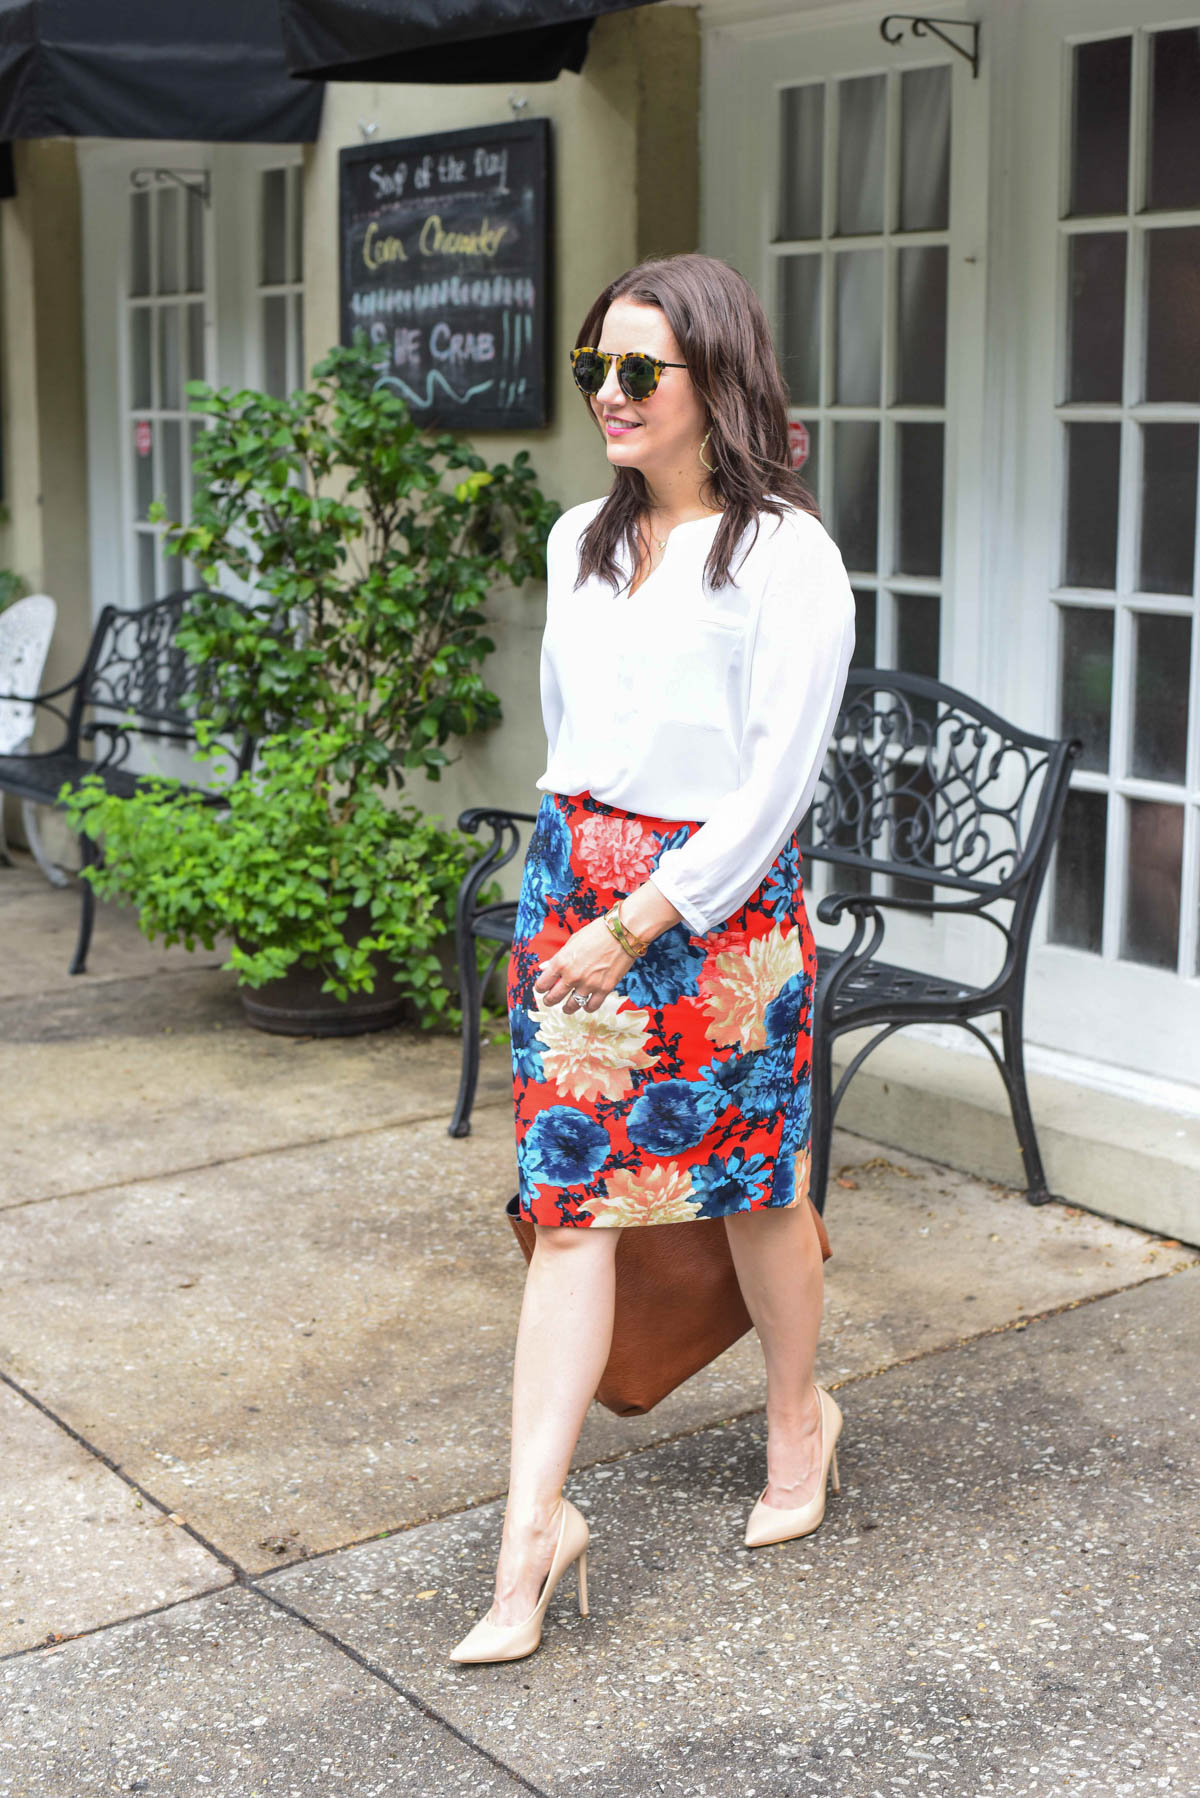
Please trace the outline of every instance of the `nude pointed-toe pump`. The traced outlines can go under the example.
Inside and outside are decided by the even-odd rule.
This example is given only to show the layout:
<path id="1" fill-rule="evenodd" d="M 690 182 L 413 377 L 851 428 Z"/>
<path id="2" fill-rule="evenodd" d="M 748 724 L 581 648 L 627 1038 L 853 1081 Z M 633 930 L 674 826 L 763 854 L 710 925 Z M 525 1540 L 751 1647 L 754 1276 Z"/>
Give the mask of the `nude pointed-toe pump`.
<path id="1" fill-rule="evenodd" d="M 590 1535 L 587 1522 L 569 1500 L 563 1499 L 558 1541 L 535 1609 L 523 1623 L 500 1627 L 483 1618 L 450 1653 L 450 1660 L 459 1663 L 486 1663 L 518 1660 L 532 1654 L 540 1645 L 544 1615 L 559 1580 L 573 1562 L 577 1567 L 579 1614 L 588 1616 L 587 1557 Z"/>
<path id="2" fill-rule="evenodd" d="M 836 1442 L 842 1427 L 842 1413 L 831 1395 L 819 1385 L 815 1385 L 819 1403 L 821 1476 L 815 1495 L 804 1505 L 789 1509 L 767 1506 L 761 1497 L 755 1505 L 748 1520 L 745 1542 L 748 1547 L 766 1546 L 811 1533 L 820 1525 L 825 1511 L 827 1482 L 831 1470 L 833 1491 L 840 1492 L 836 1453 Z"/>

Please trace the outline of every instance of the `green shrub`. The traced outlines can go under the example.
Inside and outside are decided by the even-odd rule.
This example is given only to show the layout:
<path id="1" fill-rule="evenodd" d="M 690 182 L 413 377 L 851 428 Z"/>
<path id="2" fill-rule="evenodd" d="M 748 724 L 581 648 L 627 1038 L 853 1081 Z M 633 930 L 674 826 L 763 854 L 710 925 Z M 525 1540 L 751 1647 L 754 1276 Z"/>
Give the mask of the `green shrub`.
<path id="1" fill-rule="evenodd" d="M 333 351 L 314 371 L 312 387 L 284 398 L 189 385 L 193 408 L 210 421 L 195 441 L 193 517 L 166 528 L 172 554 L 190 562 L 208 590 L 190 600 L 179 638 L 196 671 L 193 695 L 201 757 L 211 758 L 218 738 L 249 732 L 260 740 L 254 768 L 221 788 L 221 803 L 170 780 L 147 780 L 132 798 L 109 796 L 96 776 L 61 796 L 74 826 L 103 844 L 103 860 L 86 874 L 99 894 L 133 903 L 148 937 L 212 948 L 218 935 L 235 940 L 228 963 L 243 984 L 259 987 L 298 963 L 322 969 L 326 992 L 373 991 L 375 955 L 388 958 L 422 1025 L 458 1028 L 461 1019 L 443 980 L 437 947 L 445 944 L 460 880 L 480 850 L 477 842 L 400 798 L 409 769 L 438 779 L 452 741 L 497 723 L 501 709 L 481 670 L 492 648 L 483 607 L 493 586 L 545 576 L 544 543 L 557 509 L 538 491 L 526 451 L 493 466 L 452 435 L 418 428 L 402 398 L 378 382 L 373 355 L 362 341 Z"/>

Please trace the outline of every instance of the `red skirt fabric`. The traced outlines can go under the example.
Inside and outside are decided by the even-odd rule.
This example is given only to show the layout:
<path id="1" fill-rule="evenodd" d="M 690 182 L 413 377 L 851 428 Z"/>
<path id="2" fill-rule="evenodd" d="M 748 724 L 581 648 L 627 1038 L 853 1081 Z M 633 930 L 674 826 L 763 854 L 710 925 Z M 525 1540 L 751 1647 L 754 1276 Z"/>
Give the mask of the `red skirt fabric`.
<path id="1" fill-rule="evenodd" d="M 568 1013 L 533 990 L 543 964 L 577 931 L 644 882 L 665 850 L 686 841 L 701 823 L 654 818 L 599 801 L 587 793 L 543 795 L 525 862 L 507 985 L 521 1213 L 541 1225 L 619 1227 L 683 1221 L 802 1202 L 808 1196 L 812 1000 L 818 959 L 804 904 L 797 831 L 741 908 L 712 932 L 696 936 L 683 921 L 659 936 L 596 1011 Z"/>

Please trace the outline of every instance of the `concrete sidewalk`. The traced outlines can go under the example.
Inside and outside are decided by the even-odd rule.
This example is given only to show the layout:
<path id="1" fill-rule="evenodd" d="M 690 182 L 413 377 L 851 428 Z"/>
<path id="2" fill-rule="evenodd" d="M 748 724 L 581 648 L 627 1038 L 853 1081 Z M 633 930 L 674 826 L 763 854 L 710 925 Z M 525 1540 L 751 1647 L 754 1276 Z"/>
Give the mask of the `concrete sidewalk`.
<path id="1" fill-rule="evenodd" d="M 820 1375 L 842 1404 L 841 1491 L 814 1537 L 751 1555 L 740 1544 L 745 1515 L 763 1480 L 762 1364 L 751 1336 L 645 1419 L 588 1418 L 570 1490 L 593 1524 L 592 1617 L 580 1620 L 566 1580 L 536 1657 L 504 1668 L 454 1669 L 445 1652 L 486 1604 L 506 1476 L 508 1372 L 523 1266 L 500 1212 L 515 1183 L 506 1050 L 488 1052 L 472 1137 L 445 1135 L 457 1079 L 456 1044 L 400 1032 L 330 1044 L 249 1032 L 217 957 L 152 951 L 125 915 L 102 911 L 88 977 L 65 976 L 76 903 L 26 866 L 0 872 L 0 1089 L 5 1095 L 0 1184 L 0 1795 L 219 1794 L 706 1794 L 759 1798 L 1198 1793 L 1200 1258 L 1194 1250 L 1059 1204 L 1032 1210 L 1019 1195 L 843 1133 L 836 1137 Z"/>

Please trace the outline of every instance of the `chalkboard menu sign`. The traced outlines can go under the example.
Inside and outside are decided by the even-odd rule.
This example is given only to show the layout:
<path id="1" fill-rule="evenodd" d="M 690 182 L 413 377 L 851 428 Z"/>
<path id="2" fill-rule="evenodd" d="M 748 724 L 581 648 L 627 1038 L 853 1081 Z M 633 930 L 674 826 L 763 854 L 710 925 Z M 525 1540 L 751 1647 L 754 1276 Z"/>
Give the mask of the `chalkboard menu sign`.
<path id="1" fill-rule="evenodd" d="M 486 430 L 539 426 L 548 423 L 548 299 L 550 156 L 549 121 L 537 119 L 342 149 L 340 162 L 341 336 L 348 344 L 359 326 L 379 348 L 382 378 L 407 400 L 418 423 L 446 428 Z"/>

